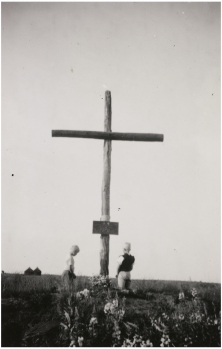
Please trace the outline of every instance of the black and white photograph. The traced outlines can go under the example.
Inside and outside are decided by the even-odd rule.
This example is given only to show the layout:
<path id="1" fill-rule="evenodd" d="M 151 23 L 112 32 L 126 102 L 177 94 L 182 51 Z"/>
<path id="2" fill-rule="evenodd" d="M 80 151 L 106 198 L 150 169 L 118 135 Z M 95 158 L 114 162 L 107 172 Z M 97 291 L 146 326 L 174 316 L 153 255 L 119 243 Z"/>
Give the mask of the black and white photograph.
<path id="1" fill-rule="evenodd" d="M 1 347 L 221 347 L 221 2 L 33 2 L 1 2 L 1 199 Z"/>

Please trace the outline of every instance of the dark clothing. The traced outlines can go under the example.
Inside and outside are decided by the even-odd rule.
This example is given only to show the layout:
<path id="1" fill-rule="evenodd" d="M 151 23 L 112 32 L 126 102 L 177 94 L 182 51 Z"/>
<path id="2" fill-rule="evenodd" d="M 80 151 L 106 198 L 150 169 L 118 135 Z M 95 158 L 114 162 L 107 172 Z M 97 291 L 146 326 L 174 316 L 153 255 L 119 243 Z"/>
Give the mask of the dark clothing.
<path id="1" fill-rule="evenodd" d="M 119 272 L 123 271 L 128 272 L 132 270 L 133 264 L 135 262 L 135 258 L 132 256 L 126 253 L 123 256 L 124 259 L 122 263 L 119 268 Z"/>
<path id="2" fill-rule="evenodd" d="M 70 271 L 69 272 L 69 279 L 71 279 L 71 280 L 76 278 L 76 275 Z"/>

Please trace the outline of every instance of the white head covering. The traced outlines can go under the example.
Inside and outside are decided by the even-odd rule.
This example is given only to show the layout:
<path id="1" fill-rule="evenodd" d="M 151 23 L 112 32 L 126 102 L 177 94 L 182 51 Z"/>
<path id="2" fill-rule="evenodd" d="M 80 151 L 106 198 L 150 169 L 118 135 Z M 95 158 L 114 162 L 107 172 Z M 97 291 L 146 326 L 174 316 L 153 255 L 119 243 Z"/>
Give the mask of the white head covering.
<path id="1" fill-rule="evenodd" d="M 131 248 L 131 244 L 129 242 L 125 242 L 123 246 L 124 251 L 129 252 L 130 252 Z"/>
<path id="2" fill-rule="evenodd" d="M 77 252 L 77 254 L 80 250 L 78 246 L 77 245 L 73 245 L 70 250 L 70 253 L 74 253 Z"/>

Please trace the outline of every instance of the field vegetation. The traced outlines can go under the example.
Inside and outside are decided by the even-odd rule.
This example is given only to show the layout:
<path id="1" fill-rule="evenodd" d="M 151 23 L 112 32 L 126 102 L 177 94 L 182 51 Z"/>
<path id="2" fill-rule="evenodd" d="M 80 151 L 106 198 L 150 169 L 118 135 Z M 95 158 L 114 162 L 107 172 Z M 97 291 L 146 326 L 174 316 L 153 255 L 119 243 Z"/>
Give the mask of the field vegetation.
<path id="1" fill-rule="evenodd" d="M 95 276 L 91 278 L 82 276 L 75 279 L 73 289 L 67 290 L 61 284 L 61 277 L 56 275 L 27 276 L 19 274 L 2 274 L 2 346 L 10 346 L 14 347 L 25 346 L 53 347 L 72 346 L 96 347 L 123 346 L 139 347 L 143 346 L 170 347 L 220 347 L 221 315 L 221 285 L 210 283 L 151 280 L 132 280 L 132 286 L 133 292 L 128 293 L 120 292 L 116 287 L 116 280 Z"/>

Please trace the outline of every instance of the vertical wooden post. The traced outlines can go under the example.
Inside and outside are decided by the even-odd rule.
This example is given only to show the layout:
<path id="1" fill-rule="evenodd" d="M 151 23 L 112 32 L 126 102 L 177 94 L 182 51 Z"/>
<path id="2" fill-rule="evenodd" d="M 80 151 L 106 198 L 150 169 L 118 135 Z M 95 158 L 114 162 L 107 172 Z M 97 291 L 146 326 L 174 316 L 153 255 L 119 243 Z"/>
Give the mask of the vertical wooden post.
<path id="1" fill-rule="evenodd" d="M 102 212 L 101 221 L 110 221 L 110 191 L 111 169 L 111 140 L 104 140 L 103 168 L 102 194 Z M 100 256 L 100 274 L 105 276 L 109 275 L 109 239 L 110 239 L 109 235 L 101 235 L 100 238 L 101 243 Z M 106 90 L 105 95 L 105 107 L 104 130 L 106 132 L 111 132 L 111 117 L 112 113 L 111 106 L 111 92 Z"/>

